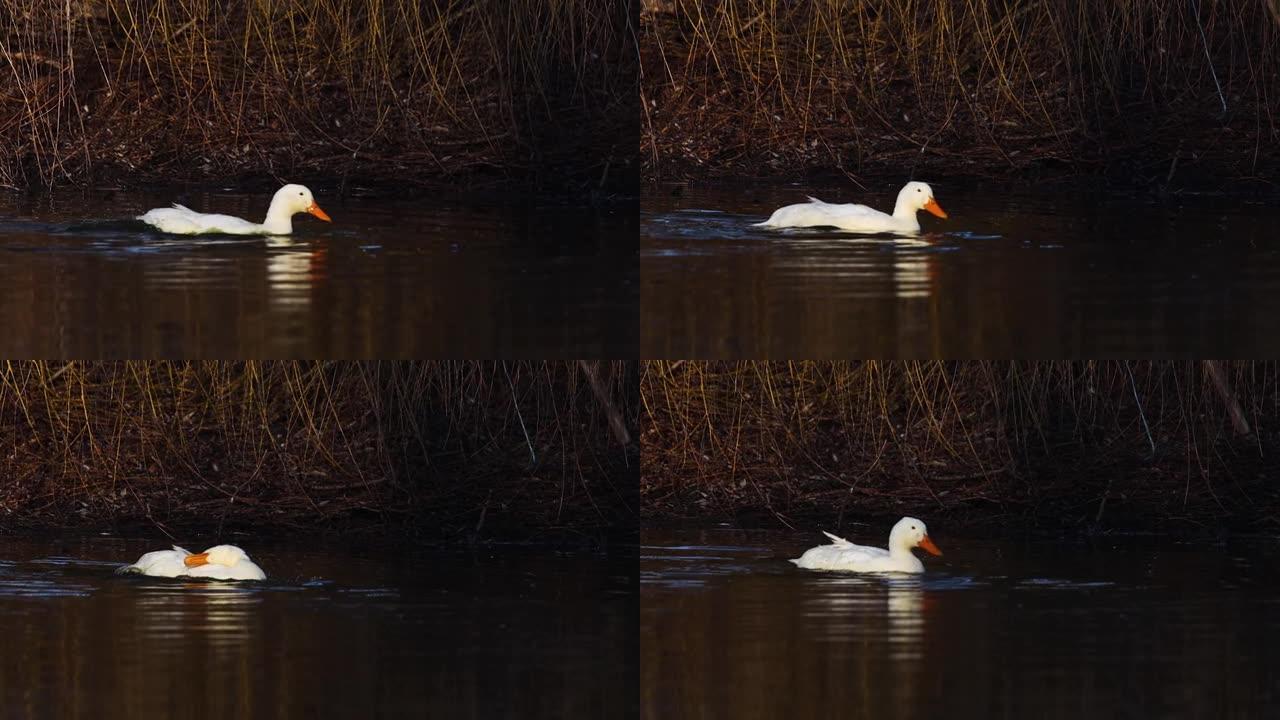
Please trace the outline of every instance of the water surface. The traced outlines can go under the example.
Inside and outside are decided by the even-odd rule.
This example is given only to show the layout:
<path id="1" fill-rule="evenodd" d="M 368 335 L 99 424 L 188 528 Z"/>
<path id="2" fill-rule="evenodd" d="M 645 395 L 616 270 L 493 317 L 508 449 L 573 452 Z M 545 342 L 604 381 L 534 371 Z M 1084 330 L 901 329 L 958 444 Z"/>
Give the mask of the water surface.
<path id="1" fill-rule="evenodd" d="M 800 570 L 787 561 L 824 539 L 817 533 L 711 530 L 643 533 L 641 565 L 641 698 L 644 718 L 900 718 L 1275 717 L 1280 708 L 1280 542 L 1252 540 L 1229 546 L 1128 539 L 1090 542 L 1000 542 L 948 537 L 935 525 L 931 534 L 946 555 L 925 558 L 925 574 L 870 576 Z M 876 542 L 871 528 L 842 528 L 849 539 Z"/>
<path id="2" fill-rule="evenodd" d="M 427 199 L 337 198 L 317 190 L 317 200 L 334 219 L 328 225 L 305 215 L 296 216 L 291 238 L 199 237 L 167 236 L 129 219 L 150 208 L 180 202 L 200 211 L 221 212 L 260 221 L 270 194 L 174 192 L 94 191 L 32 200 L 0 194 L 0 356 L 16 357 L 345 358 L 624 357 L 636 351 L 638 291 L 634 208 L 526 207 Z"/>
<path id="3" fill-rule="evenodd" d="M 6 641 L 0 660 L 0 716 L 25 718 L 296 717 L 600 718 L 636 716 L 635 620 L 637 607 L 634 547 L 613 557 L 516 550 L 420 551 L 351 551 L 338 546 L 240 540 L 269 578 L 262 583 L 224 583 L 114 575 L 114 567 L 164 545 L 160 541 L 97 537 L 39 540 L 5 537 L 0 544 L 0 634 Z"/>
<path id="4" fill-rule="evenodd" d="M 1169 356 L 1260 356 L 1280 353 L 1280 204 L 1252 198 L 1218 195 L 1145 196 L 977 187 L 963 183 L 933 182 L 935 196 L 951 217 L 943 221 L 921 212 L 922 235 L 916 238 L 866 237 L 824 229 L 767 230 L 751 227 L 782 205 L 800 202 L 810 193 L 830 202 L 863 202 L 890 211 L 898 188 L 814 187 L 699 186 L 676 193 L 658 188 L 646 195 L 641 216 L 642 356 L 649 358 L 1032 358 Z"/>

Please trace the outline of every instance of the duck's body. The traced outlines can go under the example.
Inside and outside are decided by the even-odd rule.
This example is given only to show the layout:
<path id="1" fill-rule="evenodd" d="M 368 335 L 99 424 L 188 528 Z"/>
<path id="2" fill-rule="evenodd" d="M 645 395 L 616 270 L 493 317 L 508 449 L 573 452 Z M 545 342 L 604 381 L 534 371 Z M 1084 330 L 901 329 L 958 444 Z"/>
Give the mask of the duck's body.
<path id="1" fill-rule="evenodd" d="M 329 217 L 315 202 L 310 190 L 302 185 L 291 184 L 284 186 L 275 193 L 266 217 L 263 223 L 255 223 L 229 215 L 196 212 L 182 205 L 175 204 L 171 207 L 153 209 L 136 218 L 166 233 L 188 235 L 207 234 L 258 235 L 287 235 L 292 233 L 292 215 L 306 212 L 328 223 Z"/>
<path id="2" fill-rule="evenodd" d="M 921 231 L 916 213 L 923 209 L 940 218 L 947 218 L 946 214 L 935 200 L 931 188 L 924 182 L 910 182 L 899 192 L 893 213 L 889 214 L 861 204 L 831 204 L 809 196 L 809 202 L 785 206 L 773 212 L 769 219 L 754 226 L 770 228 L 805 227 L 834 227 L 844 231 L 870 234 L 889 233 L 911 235 Z"/>
<path id="3" fill-rule="evenodd" d="M 148 552 L 135 563 L 121 568 L 116 572 L 125 573 L 135 573 L 158 577 L 197 577 L 221 580 L 262 580 L 266 578 L 265 572 L 251 560 L 241 548 L 233 545 L 221 545 L 212 547 L 201 553 L 195 554 L 175 545 L 172 550 Z"/>
<path id="4" fill-rule="evenodd" d="M 844 539 L 825 532 L 832 544 L 810 548 L 799 558 L 790 560 L 800 568 L 819 570 L 833 570 L 868 573 L 887 572 L 922 573 L 925 567 L 912 552 L 912 548 L 919 547 L 934 555 L 942 555 L 928 535 L 923 521 L 906 516 L 895 524 L 890 534 L 888 549 L 853 544 Z"/>
<path id="5" fill-rule="evenodd" d="M 264 224 L 255 223 L 236 217 L 222 214 L 200 213 L 176 203 L 172 207 L 153 209 L 137 218 L 166 233 L 187 235 L 204 234 L 222 234 L 245 235 L 268 234 L 291 234 L 291 225 L 282 232 L 270 232 Z"/>
<path id="6" fill-rule="evenodd" d="M 133 564 L 120 567 L 116 572 L 124 574 L 139 574 L 158 577 L 175 577 L 186 574 L 188 568 L 183 561 L 193 554 L 179 546 L 173 545 L 171 550 L 152 551 L 144 554 Z"/>

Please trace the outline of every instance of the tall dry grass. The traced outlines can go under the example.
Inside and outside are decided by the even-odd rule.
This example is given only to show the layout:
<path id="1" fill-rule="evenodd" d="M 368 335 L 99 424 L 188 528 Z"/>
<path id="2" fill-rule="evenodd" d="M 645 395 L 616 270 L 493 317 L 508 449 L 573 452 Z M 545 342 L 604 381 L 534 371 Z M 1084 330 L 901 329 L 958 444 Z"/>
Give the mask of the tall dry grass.
<path id="1" fill-rule="evenodd" d="M 70 0 L 64 3 L 0 0 L 0 185 L 12 187 L 82 181 L 101 175 L 139 180 L 246 175 L 281 179 L 318 175 L 338 181 L 350 178 L 427 183 L 569 182 L 611 189 L 625 183 L 636 141 L 634 28 L 627 4 L 605 0 L 479 0 L 282 0 L 270 2 L 203 0 Z"/>
<path id="2" fill-rule="evenodd" d="M 788 172 L 817 167 L 850 172 L 890 169 L 900 174 L 917 167 L 978 174 L 1043 169 L 1088 172 L 1104 170 L 1164 180 L 1180 167 L 1252 176 L 1274 171 L 1280 156 L 1280 12 L 1272 0 L 978 0 L 962 2 L 828 0 L 795 3 L 766 0 L 670 0 L 652 3 L 642 18 L 643 151 L 647 176 L 655 179 L 683 173 Z"/>
<path id="3" fill-rule="evenodd" d="M 786 524 L 805 517 L 834 522 L 843 516 L 887 516 L 910 511 L 983 523 L 1023 521 L 1074 526 L 1102 523 L 1237 522 L 1266 525 L 1280 521 L 1280 483 L 1274 480 L 1275 426 L 1280 423 L 1280 368 L 1272 363 L 1187 362 L 906 363 L 890 362 L 811 362 L 765 363 L 645 362 L 642 371 L 642 501 L 646 517 L 656 520 L 682 518 L 707 521 L 742 515 Z"/>
<path id="4" fill-rule="evenodd" d="M 0 369 L 0 527 L 149 522 L 157 526 L 230 524 L 310 528 L 349 524 L 395 527 L 438 537 L 469 533 L 536 533 L 557 528 L 586 529 L 632 524 L 636 515 L 633 447 L 635 368 L 625 363 L 345 362 L 135 362 L 81 363 L 9 362 Z"/>

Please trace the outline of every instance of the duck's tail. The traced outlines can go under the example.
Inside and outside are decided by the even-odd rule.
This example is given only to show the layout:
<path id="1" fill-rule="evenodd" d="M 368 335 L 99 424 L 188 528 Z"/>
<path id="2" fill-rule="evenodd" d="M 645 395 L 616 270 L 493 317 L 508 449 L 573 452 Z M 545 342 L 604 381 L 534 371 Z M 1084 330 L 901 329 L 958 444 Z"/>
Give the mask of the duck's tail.
<path id="1" fill-rule="evenodd" d="M 843 538 L 834 535 L 823 530 L 824 535 L 831 540 L 832 544 L 838 546 L 847 546 L 851 544 L 850 542 Z"/>

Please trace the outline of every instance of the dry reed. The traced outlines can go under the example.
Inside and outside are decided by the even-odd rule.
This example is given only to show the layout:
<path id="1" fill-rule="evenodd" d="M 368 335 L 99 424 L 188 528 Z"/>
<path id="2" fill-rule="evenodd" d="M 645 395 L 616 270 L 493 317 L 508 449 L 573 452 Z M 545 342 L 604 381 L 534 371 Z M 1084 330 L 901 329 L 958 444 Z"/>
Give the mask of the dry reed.
<path id="1" fill-rule="evenodd" d="M 625 6 L 608 0 L 497 1 L 429 0 L 283 0 L 267 2 L 204 0 L 74 0 L 63 2 L 0 1 L 0 183 L 15 187 L 118 178 L 140 181 L 247 176 L 255 178 L 390 181 L 440 185 L 529 183 L 536 188 L 574 185 L 617 190 L 634 177 L 636 68 L 634 27 Z"/>
<path id="2" fill-rule="evenodd" d="M 880 517 L 915 512 L 932 517 L 947 516 L 952 523 L 1060 528 L 1235 524 L 1255 529 L 1274 525 L 1280 517 L 1280 485 L 1269 476 L 1277 446 L 1273 427 L 1280 423 L 1280 367 L 1270 363 L 1149 362 L 953 363 L 809 362 L 763 363 L 646 362 L 641 373 L 643 517 L 656 522 L 680 519 L 704 522 L 738 516 L 747 522 L 790 523 L 800 519 L 837 523 L 844 517 Z"/>
<path id="3" fill-rule="evenodd" d="M 0 369 L 0 527 L 152 523 L 156 527 L 211 525 L 282 527 L 373 526 L 411 531 L 426 536 L 534 534 L 560 529 L 584 531 L 635 524 L 634 444 L 615 425 L 634 427 L 635 368 L 624 363 L 343 362 L 67 363 L 6 363 Z"/>
<path id="4" fill-rule="evenodd" d="M 919 168 L 954 174 L 1109 173 L 1166 183 L 1177 172 L 1254 177 L 1274 172 L 1280 158 L 1280 14 L 1273 0 L 1160 2 L 1153 0 L 990 0 L 947 2 L 832 0 L 792 3 L 773 0 L 654 0 L 642 16 L 642 152 L 647 179 L 739 173 L 790 174 L 814 168 L 854 173 Z"/>

